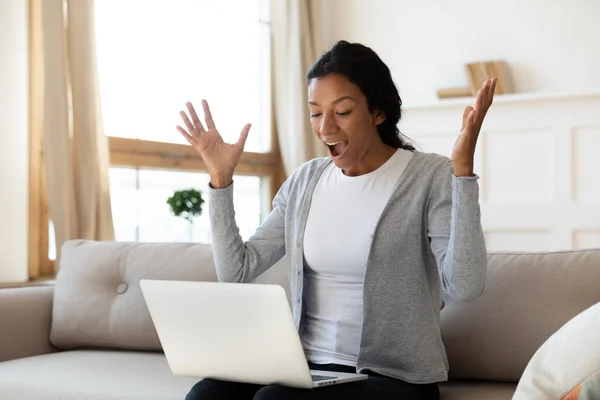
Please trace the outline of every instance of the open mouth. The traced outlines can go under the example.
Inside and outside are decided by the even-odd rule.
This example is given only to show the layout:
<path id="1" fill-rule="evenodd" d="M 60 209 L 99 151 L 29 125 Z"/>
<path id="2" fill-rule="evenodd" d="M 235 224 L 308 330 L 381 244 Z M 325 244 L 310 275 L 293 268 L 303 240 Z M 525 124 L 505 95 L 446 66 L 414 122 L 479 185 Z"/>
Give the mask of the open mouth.
<path id="1" fill-rule="evenodd" d="M 338 141 L 336 142 L 325 142 L 326 145 L 329 150 L 331 157 L 335 159 L 336 158 L 342 155 L 348 146 L 348 142 L 346 141 Z"/>

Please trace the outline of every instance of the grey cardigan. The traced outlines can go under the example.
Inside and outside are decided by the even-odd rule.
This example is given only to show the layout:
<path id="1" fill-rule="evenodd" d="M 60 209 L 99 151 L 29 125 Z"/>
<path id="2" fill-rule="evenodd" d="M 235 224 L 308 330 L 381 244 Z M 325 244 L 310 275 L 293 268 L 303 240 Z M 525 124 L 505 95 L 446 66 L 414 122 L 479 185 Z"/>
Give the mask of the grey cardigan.
<path id="1" fill-rule="evenodd" d="M 363 315 L 361 341 L 357 362 L 357 371 L 371 370 L 384 375 L 416 383 L 429 383 L 447 380 L 448 362 L 440 331 L 441 289 L 455 299 L 466 301 L 478 298 L 483 291 L 487 265 L 487 254 L 480 219 L 478 176 L 455 178 L 450 160 L 443 156 L 416 151 L 396 185 L 373 233 L 363 286 Z M 296 170 L 279 191 L 273 203 L 273 210 L 251 238 L 244 244 L 235 221 L 233 199 L 233 185 L 224 189 L 209 189 L 209 204 L 214 256 L 219 280 L 229 282 L 250 282 L 272 266 L 287 253 L 290 259 L 289 273 L 293 316 L 300 334 L 306 333 L 305 312 L 306 281 L 304 274 L 303 238 L 313 190 L 322 173 L 331 160 L 327 158 L 319 158 L 306 163 Z"/>

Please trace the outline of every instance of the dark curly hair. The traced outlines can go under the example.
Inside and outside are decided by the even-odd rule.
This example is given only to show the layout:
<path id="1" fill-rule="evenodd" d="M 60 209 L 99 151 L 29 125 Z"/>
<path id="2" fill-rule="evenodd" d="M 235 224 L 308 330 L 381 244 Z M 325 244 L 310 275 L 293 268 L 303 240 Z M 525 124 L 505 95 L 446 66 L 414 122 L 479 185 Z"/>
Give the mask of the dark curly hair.
<path id="1" fill-rule="evenodd" d="M 384 143 L 392 147 L 410 150 L 416 150 L 400 132 L 397 125 L 401 117 L 401 108 L 402 102 L 388 67 L 372 49 L 361 44 L 348 42 L 343 40 L 336 43 L 332 48 L 322 55 L 318 61 L 313 65 L 307 75 L 308 82 L 315 78 L 319 78 L 334 73 L 346 76 L 349 81 L 357 85 L 366 97 L 370 112 L 377 110 L 385 114 L 385 120 L 377 127 L 379 135 Z"/>

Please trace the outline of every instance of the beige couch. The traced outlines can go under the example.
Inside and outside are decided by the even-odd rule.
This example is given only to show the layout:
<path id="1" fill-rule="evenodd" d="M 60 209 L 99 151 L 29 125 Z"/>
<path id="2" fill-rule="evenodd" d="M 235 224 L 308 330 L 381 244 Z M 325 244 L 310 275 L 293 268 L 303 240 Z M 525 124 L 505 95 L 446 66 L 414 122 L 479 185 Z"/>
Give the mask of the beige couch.
<path id="1" fill-rule="evenodd" d="M 197 379 L 172 376 L 170 372 L 138 286 L 139 279 L 216 280 L 210 247 L 197 244 L 138 244 L 75 241 L 65 244 L 57 286 L 0 289 L 0 400 L 26 399 L 37 400 L 182 399 Z M 442 384 L 442 400 L 506 400 L 511 398 L 517 382 L 531 357 L 539 346 L 568 320 L 600 300 L 600 249 L 552 253 L 490 253 L 486 289 L 481 299 L 471 303 L 447 302 L 442 312 L 443 334 L 449 358 L 451 382 Z M 286 264 L 284 259 L 258 280 L 263 283 L 278 283 L 287 288 Z"/>

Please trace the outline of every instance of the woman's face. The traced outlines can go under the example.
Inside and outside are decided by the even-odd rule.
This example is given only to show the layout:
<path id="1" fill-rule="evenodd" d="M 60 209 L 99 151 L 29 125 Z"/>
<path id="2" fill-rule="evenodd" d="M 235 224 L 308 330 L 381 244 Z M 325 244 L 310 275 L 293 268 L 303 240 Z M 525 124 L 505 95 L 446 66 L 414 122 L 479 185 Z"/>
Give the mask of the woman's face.
<path id="1" fill-rule="evenodd" d="M 352 170 L 358 168 L 361 162 L 373 145 L 382 143 L 377 131 L 377 126 L 386 119 L 383 114 L 369 111 L 366 98 L 358 86 L 350 82 L 345 76 L 337 74 L 330 74 L 323 77 L 312 79 L 309 83 L 308 101 L 311 121 L 313 131 L 328 149 L 330 156 L 337 167 L 352 175 Z"/>

